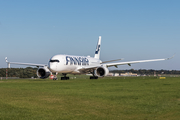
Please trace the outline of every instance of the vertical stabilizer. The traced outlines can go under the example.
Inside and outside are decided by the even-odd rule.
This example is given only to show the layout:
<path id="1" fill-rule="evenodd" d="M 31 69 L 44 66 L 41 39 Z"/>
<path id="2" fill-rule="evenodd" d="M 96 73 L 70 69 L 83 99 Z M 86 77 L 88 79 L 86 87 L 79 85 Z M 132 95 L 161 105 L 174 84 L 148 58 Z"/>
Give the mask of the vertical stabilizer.
<path id="1" fill-rule="evenodd" d="M 101 36 L 99 36 L 98 44 L 97 45 L 94 58 L 95 58 L 99 59 L 100 57 L 100 50 L 101 40 Z"/>

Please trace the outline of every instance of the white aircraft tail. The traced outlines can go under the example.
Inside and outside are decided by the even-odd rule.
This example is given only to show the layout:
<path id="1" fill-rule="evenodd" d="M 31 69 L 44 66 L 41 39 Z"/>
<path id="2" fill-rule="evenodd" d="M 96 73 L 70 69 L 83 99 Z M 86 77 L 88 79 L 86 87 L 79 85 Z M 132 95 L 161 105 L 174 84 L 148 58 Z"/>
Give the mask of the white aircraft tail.
<path id="1" fill-rule="evenodd" d="M 100 57 L 100 50 L 101 40 L 101 36 L 99 36 L 99 38 L 97 46 L 95 53 L 94 59 L 95 58 L 99 59 Z"/>

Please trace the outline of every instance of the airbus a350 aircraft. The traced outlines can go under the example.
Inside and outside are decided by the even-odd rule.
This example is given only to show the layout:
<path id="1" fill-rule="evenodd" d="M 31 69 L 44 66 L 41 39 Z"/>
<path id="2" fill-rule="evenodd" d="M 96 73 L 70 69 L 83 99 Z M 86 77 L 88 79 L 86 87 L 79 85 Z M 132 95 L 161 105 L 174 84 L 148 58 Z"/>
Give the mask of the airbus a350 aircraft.
<path id="1" fill-rule="evenodd" d="M 102 62 L 99 58 L 100 58 L 100 50 L 101 40 L 101 36 L 99 36 L 99 38 L 97 46 L 94 57 L 87 56 L 83 56 L 65 55 L 56 55 L 50 58 L 50 60 L 48 63 L 48 65 L 40 64 L 24 63 L 12 62 L 8 62 L 7 57 L 5 59 L 8 66 L 10 69 L 10 64 L 15 64 L 24 65 L 35 66 L 39 67 L 37 71 L 37 76 L 42 79 L 47 78 L 53 73 L 55 73 L 54 81 L 55 80 L 58 78 L 56 77 L 59 72 L 61 74 L 65 77 L 61 77 L 61 80 L 66 80 L 70 78 L 65 75 L 69 74 L 75 74 L 73 75 L 80 74 L 91 74 L 93 75 L 89 78 L 92 79 L 98 79 L 98 77 L 102 77 L 107 76 L 109 72 L 108 67 L 114 66 L 116 67 L 119 65 L 124 65 L 126 64 L 130 66 L 130 65 L 135 63 L 148 62 L 157 61 L 168 60 L 172 58 L 159 59 L 143 60 L 138 61 L 120 62 L 115 62 L 113 61 L 118 61 L 122 59 L 107 61 Z M 174 57 L 173 55 L 172 59 Z"/>

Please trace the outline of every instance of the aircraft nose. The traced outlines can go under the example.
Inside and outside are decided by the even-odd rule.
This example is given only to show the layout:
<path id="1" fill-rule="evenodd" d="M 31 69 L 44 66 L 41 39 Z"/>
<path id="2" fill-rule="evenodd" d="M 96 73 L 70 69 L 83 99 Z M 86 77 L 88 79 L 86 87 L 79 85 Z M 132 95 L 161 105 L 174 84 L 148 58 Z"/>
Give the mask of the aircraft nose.
<path id="1" fill-rule="evenodd" d="M 52 72 L 56 72 L 56 64 L 54 63 L 49 63 L 48 68 L 49 66 L 49 68 Z"/>
<path id="2" fill-rule="evenodd" d="M 50 69 L 50 62 L 48 62 L 48 69 Z"/>

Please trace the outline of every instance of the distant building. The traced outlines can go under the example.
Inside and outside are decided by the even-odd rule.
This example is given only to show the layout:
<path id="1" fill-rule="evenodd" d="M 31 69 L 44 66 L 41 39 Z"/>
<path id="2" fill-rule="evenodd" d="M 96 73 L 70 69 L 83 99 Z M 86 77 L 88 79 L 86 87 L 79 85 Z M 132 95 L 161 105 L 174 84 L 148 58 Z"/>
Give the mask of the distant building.
<path id="1" fill-rule="evenodd" d="M 113 73 L 110 73 L 106 76 L 113 76 L 114 74 Z"/>
<path id="2" fill-rule="evenodd" d="M 114 77 L 121 76 L 138 76 L 138 74 L 129 72 L 125 73 L 110 73 L 106 76 L 116 76 Z"/>
<path id="3" fill-rule="evenodd" d="M 121 73 L 120 76 L 139 76 L 135 73 L 128 72 L 126 73 Z"/>
<path id="4" fill-rule="evenodd" d="M 114 73 L 114 76 L 119 76 L 119 73 Z"/>

